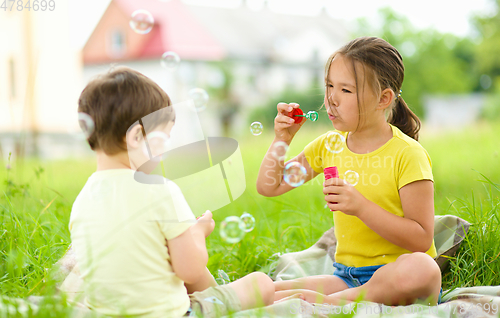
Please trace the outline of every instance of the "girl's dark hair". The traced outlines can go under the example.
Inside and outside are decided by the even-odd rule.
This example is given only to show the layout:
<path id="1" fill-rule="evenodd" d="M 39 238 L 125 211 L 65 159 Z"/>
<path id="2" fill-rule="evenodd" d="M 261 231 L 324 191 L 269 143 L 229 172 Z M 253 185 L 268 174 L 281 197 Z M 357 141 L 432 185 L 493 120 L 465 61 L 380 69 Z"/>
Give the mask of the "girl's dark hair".
<path id="1" fill-rule="evenodd" d="M 326 67 L 325 79 L 327 79 L 331 63 L 338 53 L 352 62 L 356 83 L 357 88 L 358 86 L 355 62 L 359 62 L 364 68 L 364 74 L 371 82 L 373 91 L 376 93 L 388 88 L 392 89 L 396 96 L 395 104 L 391 111 L 388 118 L 388 122 L 397 127 L 408 136 L 418 140 L 418 135 L 421 125 L 419 118 L 413 113 L 403 99 L 401 95 L 399 95 L 404 77 L 404 68 L 402 56 L 393 46 L 383 39 L 375 37 L 361 37 L 353 40 L 348 43 L 331 55 L 327 62 Z M 358 105 L 360 105 L 358 96 Z"/>
<path id="2" fill-rule="evenodd" d="M 112 69 L 107 73 L 99 76 L 90 82 L 81 93 L 79 100 L 78 113 L 85 113 L 91 117 L 94 122 L 94 129 L 87 140 L 92 150 L 101 150 L 110 156 L 123 151 L 128 151 L 124 138 L 129 130 L 137 123 L 142 124 L 142 118 L 156 111 L 171 105 L 171 101 L 168 95 L 153 81 L 139 72 L 126 67 L 119 67 Z M 155 112 L 155 116 L 149 116 L 147 121 L 148 127 L 157 127 L 175 120 L 175 114 L 171 106 L 168 111 Z M 80 121 L 80 125 L 86 125 Z M 143 134 L 145 133 L 143 124 Z"/>

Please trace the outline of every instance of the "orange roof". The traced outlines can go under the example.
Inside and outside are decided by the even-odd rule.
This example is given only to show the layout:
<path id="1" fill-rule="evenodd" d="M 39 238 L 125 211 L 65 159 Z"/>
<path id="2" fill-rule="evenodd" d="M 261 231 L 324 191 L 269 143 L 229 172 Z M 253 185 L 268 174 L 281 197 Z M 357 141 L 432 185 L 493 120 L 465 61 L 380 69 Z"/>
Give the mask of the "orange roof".
<path id="1" fill-rule="evenodd" d="M 120 60 L 132 60 L 158 58 L 166 51 L 175 51 L 182 59 L 191 60 L 218 60 L 223 59 L 226 53 L 222 45 L 214 38 L 210 32 L 203 27 L 197 19 L 180 0 L 171 0 L 167 2 L 163 2 L 156 0 L 112 0 L 109 6 L 84 47 L 83 54 L 85 64 L 104 63 Z M 139 9 L 148 10 L 154 16 L 154 27 L 147 35 L 136 34 L 126 23 L 134 11 Z M 126 32 L 127 42 L 127 53 L 119 58 L 110 56 L 105 51 L 108 32 L 119 27 Z"/>

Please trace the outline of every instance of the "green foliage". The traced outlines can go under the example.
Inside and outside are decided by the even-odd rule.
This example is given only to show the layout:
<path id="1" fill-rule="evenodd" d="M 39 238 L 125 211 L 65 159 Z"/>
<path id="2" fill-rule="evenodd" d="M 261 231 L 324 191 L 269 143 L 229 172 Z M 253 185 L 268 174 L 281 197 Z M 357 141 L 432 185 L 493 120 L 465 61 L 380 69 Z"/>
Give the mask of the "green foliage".
<path id="1" fill-rule="evenodd" d="M 491 2 L 495 4 L 495 8 L 494 11 L 485 16 L 477 16 L 473 19 L 473 23 L 479 34 L 479 43 L 475 48 L 475 52 L 477 59 L 478 68 L 481 73 L 487 74 L 494 79 L 500 77 L 500 55 L 497 53 L 500 52 L 500 0 L 492 0 Z"/>
<path id="2" fill-rule="evenodd" d="M 483 191 L 481 183 L 477 182 L 478 176 L 474 169 L 494 180 L 500 180 L 500 167 L 498 163 L 500 156 L 499 152 L 500 146 L 500 125 L 493 123 L 484 122 L 460 131 L 441 132 L 437 137 L 434 132 L 424 131 L 420 139 L 421 143 L 428 152 L 432 160 L 433 172 L 435 184 L 435 198 L 436 214 L 454 214 L 454 210 L 450 203 L 458 199 L 462 199 L 472 190 L 479 194 Z"/>
<path id="3" fill-rule="evenodd" d="M 481 113 L 481 117 L 486 120 L 493 121 L 498 121 L 500 118 L 500 91 L 493 93 L 487 95 L 485 104 L 483 108 Z"/>
<path id="4" fill-rule="evenodd" d="M 207 89 L 207 93 L 209 94 L 210 98 L 209 104 L 212 109 L 217 111 L 220 117 L 224 136 L 228 136 L 233 124 L 233 116 L 240 111 L 241 106 L 241 102 L 234 92 L 235 90 L 235 78 L 234 64 L 229 61 L 223 61 L 221 62 L 215 62 L 209 63 L 210 72 L 215 80 L 209 81 L 209 86 Z"/>
<path id="5" fill-rule="evenodd" d="M 474 44 L 470 39 L 457 37 L 451 34 L 443 34 L 433 29 L 416 30 L 406 17 L 399 15 L 390 8 L 384 8 L 379 11 L 379 16 L 383 22 L 380 28 L 372 26 L 364 19 L 358 21 L 358 30 L 355 36 L 373 35 L 378 36 L 386 40 L 399 50 L 404 59 L 405 69 L 405 77 L 402 88 L 404 99 L 413 111 L 420 117 L 424 115 L 423 102 L 422 97 L 427 94 L 442 93 L 446 94 L 471 92 L 479 89 L 479 76 L 475 70 Z"/>
<path id="6" fill-rule="evenodd" d="M 264 105 L 253 110 L 249 117 L 249 123 L 256 121 L 261 122 L 265 128 L 273 129 L 274 125 L 274 120 L 277 114 L 277 104 L 281 102 L 288 103 L 298 103 L 305 114 L 306 113 L 311 110 L 318 111 L 319 117 L 317 121 L 313 123 L 314 125 L 331 126 L 331 122 L 326 114 L 326 110 L 323 106 L 324 100 L 324 87 L 319 87 L 315 86 L 303 91 L 285 90 L 278 95 L 272 98 Z"/>

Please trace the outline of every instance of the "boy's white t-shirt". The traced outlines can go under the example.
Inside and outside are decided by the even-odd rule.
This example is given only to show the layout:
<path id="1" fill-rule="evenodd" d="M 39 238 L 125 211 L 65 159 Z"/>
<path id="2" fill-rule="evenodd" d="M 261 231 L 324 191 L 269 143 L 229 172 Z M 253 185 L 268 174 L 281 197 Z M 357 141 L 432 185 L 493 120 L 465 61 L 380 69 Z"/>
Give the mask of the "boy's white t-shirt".
<path id="1" fill-rule="evenodd" d="M 183 281 L 177 277 L 173 271 L 166 241 L 177 237 L 194 224 L 195 218 L 179 188 L 173 182 L 158 176 L 149 176 L 139 172 L 142 181 L 150 179 L 161 184 L 143 184 L 134 179 L 135 171 L 127 169 L 115 169 L 95 172 L 90 177 L 73 204 L 69 225 L 72 243 L 85 287 L 85 303 L 91 308 L 103 314 L 118 315 L 140 315 L 170 317 L 183 316 L 190 306 L 189 297 Z"/>

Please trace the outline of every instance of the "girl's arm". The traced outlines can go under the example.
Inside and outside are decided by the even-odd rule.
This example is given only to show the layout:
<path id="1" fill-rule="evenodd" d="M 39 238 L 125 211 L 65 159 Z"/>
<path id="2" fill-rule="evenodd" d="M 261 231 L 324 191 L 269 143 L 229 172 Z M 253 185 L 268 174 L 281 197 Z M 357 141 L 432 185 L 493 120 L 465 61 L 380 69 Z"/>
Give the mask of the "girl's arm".
<path id="1" fill-rule="evenodd" d="M 288 116 L 294 109 L 300 106 L 295 103 L 285 104 L 287 103 L 279 103 L 277 106 L 278 113 L 275 119 L 274 130 L 275 128 L 275 138 L 262 161 L 257 180 L 257 191 L 262 195 L 270 197 L 280 195 L 289 191 L 295 188 L 287 184 L 283 179 L 283 173 L 285 165 L 290 162 L 295 161 L 301 163 L 307 171 L 306 182 L 318 175 L 310 166 L 307 161 L 303 152 L 296 157 L 290 160 L 285 164 L 283 159 L 273 155 L 273 147 L 276 142 L 284 142 L 289 146 L 294 136 L 307 119 L 303 118 L 299 124 L 294 123 L 294 119 Z"/>
<path id="2" fill-rule="evenodd" d="M 426 252 L 431 246 L 434 233 L 434 193 L 433 182 L 429 180 L 421 180 L 410 183 L 402 187 L 399 191 L 404 217 L 397 216 L 385 210 L 359 193 L 353 186 L 344 183 L 343 179 L 330 179 L 325 181 L 325 186 L 324 191 L 328 205 L 333 210 L 338 210 L 349 215 L 356 216 L 364 222 L 368 227 L 387 240 L 392 243 L 413 252 Z"/>
<path id="3" fill-rule="evenodd" d="M 307 173 L 304 182 L 306 182 L 312 179 L 318 175 L 318 173 L 312 169 L 305 157 L 304 152 L 302 152 L 294 158 L 284 163 L 284 160 L 277 160 L 272 154 L 272 147 L 276 140 L 275 140 L 269 149 L 264 158 L 260 168 L 257 180 L 257 191 L 262 195 L 269 197 L 278 196 L 295 188 L 285 182 L 283 178 L 284 168 L 285 165 L 290 162 L 299 162 L 305 168 Z"/>
<path id="4" fill-rule="evenodd" d="M 419 180 L 403 186 L 399 191 L 404 215 L 404 217 L 400 217 L 388 212 L 372 202 L 370 209 L 365 210 L 362 215 L 361 219 L 365 224 L 387 240 L 397 245 L 413 252 L 426 252 L 431 246 L 434 234 L 434 193 L 433 182 L 429 180 Z"/>

